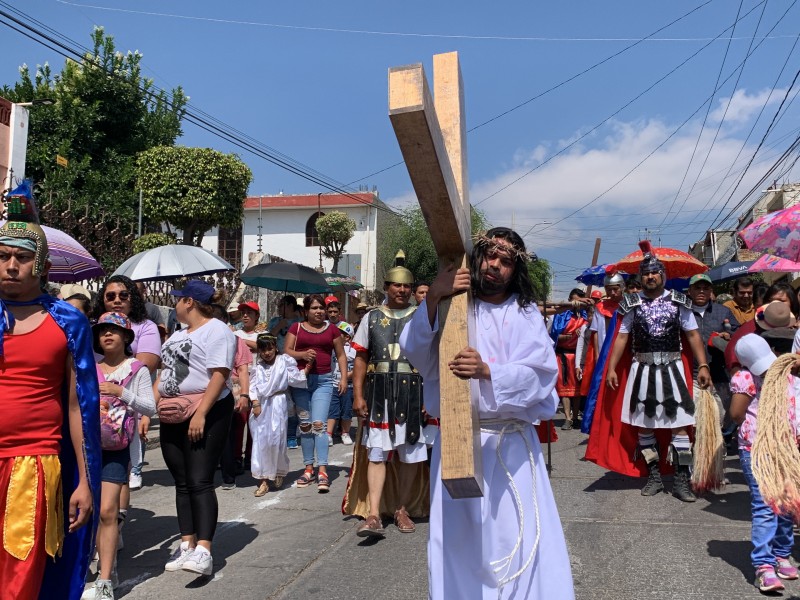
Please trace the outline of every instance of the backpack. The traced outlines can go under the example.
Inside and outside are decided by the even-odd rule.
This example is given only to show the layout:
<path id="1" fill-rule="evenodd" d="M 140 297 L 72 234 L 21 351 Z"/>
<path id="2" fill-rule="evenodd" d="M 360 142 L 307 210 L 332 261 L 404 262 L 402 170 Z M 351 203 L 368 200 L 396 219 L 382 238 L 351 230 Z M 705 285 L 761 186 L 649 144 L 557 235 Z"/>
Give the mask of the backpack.
<path id="1" fill-rule="evenodd" d="M 135 433 L 135 425 L 136 421 L 134 412 L 122 399 L 112 395 L 106 395 L 100 394 L 100 422 L 101 446 L 103 450 L 114 451 L 122 450 L 128 447 L 132 440 Z M 139 361 L 132 361 L 131 366 L 131 372 L 118 384 L 124 388 L 144 365 Z M 99 382 L 107 381 L 105 375 L 97 364 L 96 368 Z"/>

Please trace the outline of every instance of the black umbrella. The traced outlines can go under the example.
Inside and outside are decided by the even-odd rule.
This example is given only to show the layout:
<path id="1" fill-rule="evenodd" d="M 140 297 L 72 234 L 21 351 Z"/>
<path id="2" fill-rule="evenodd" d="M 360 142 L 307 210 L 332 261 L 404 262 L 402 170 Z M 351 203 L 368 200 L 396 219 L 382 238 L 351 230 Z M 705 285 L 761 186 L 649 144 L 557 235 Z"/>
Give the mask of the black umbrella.
<path id="1" fill-rule="evenodd" d="M 748 275 L 748 268 L 756 261 L 741 261 L 739 262 L 729 262 L 715 267 L 711 269 L 706 273 L 713 282 L 722 282 L 744 276 Z"/>
<path id="2" fill-rule="evenodd" d="M 296 292 L 306 294 L 326 292 L 329 286 L 324 277 L 316 271 L 303 265 L 285 262 L 276 262 L 256 265 L 245 270 L 240 277 L 241 281 L 248 285 L 286 292 Z"/>

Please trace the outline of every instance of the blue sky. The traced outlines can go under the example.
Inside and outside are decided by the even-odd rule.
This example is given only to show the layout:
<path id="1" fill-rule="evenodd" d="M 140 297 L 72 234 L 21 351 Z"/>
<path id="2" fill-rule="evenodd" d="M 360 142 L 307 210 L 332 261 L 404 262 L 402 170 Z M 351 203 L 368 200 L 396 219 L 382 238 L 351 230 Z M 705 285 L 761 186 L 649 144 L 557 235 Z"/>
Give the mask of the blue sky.
<path id="1" fill-rule="evenodd" d="M 595 237 L 602 237 L 600 262 L 611 262 L 635 249 L 637 240 L 650 228 L 655 242 L 682 248 L 699 239 L 724 207 L 731 187 L 749 160 L 797 72 L 800 48 L 796 48 L 780 78 L 779 73 L 800 31 L 800 7 L 791 2 L 743 0 L 736 29 L 711 42 L 735 21 L 740 4 L 734 0 L 684 3 L 600 2 L 403 2 L 214 3 L 203 1 L 27 0 L 13 5 L 85 46 L 93 26 L 102 24 L 121 50 L 140 50 L 145 71 L 159 87 L 183 86 L 193 105 L 338 182 L 351 183 L 401 160 L 387 114 L 387 68 L 422 61 L 430 77 L 432 54 L 458 50 L 465 84 L 468 128 L 475 127 L 601 61 L 699 6 L 691 15 L 589 72 L 468 134 L 471 198 L 495 225 L 515 225 L 531 248 L 554 265 L 558 292 L 567 292 L 576 273 L 590 263 Z M 800 102 L 792 102 L 800 82 L 790 92 L 784 111 L 729 204 L 731 208 L 799 134 Z M 0 82 L 14 83 L 19 65 L 49 63 L 60 70 L 63 58 L 6 28 L 0 58 Z M 238 150 L 255 175 L 250 194 L 313 193 L 325 190 Z M 408 175 L 402 165 L 361 181 L 378 189 L 383 200 L 397 207 L 414 200 Z M 182 143 L 234 151 L 227 143 L 186 123 Z M 635 101 L 625 105 L 688 58 L 688 62 Z M 708 106 L 727 49 L 720 88 Z M 736 69 L 755 44 L 759 44 L 741 71 Z M 783 179 L 800 179 L 800 165 Z"/>

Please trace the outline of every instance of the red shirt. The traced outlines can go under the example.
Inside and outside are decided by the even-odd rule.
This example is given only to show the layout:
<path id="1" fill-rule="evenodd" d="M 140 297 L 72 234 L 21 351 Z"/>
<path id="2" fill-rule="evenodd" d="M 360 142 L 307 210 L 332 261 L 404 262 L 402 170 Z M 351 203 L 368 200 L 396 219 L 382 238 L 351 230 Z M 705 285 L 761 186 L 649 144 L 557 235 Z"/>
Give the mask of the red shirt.
<path id="1" fill-rule="evenodd" d="M 24 334 L 4 334 L 4 356 L 0 356 L 0 446 L 0 458 L 9 458 L 19 456 L 49 455 L 59 454 L 64 413 L 62 402 L 62 388 L 65 379 L 68 350 L 65 334 L 51 316 L 47 315 L 42 323 L 34 330 Z"/>
<path id="2" fill-rule="evenodd" d="M 326 327 L 318 333 L 312 333 L 301 327 L 301 323 L 293 323 L 288 331 L 296 336 L 296 343 L 294 348 L 289 349 L 300 352 L 308 349 L 312 349 L 316 351 L 316 359 L 310 373 L 322 375 L 331 373 L 332 369 L 331 367 L 333 347 L 333 340 L 341 336 L 341 332 L 336 326 L 326 323 Z M 298 368 L 302 370 L 306 367 L 307 362 L 303 360 L 298 360 Z"/>

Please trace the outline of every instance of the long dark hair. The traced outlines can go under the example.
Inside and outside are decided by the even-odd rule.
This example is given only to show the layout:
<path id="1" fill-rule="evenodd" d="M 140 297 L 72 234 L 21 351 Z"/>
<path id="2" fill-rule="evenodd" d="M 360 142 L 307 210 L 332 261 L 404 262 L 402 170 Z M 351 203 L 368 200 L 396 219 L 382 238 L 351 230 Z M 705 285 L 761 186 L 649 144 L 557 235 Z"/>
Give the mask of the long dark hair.
<path id="1" fill-rule="evenodd" d="M 792 314 L 797 318 L 800 311 L 800 301 L 798 301 L 797 294 L 790 284 L 783 282 L 778 282 L 771 285 L 767 290 L 765 296 L 765 303 L 768 303 L 773 300 L 773 296 L 781 292 L 785 294 L 789 300 Z"/>
<path id="2" fill-rule="evenodd" d="M 130 294 L 131 309 L 127 316 L 132 323 L 140 323 L 147 319 L 147 315 L 143 299 L 136 285 L 130 278 L 120 275 L 113 275 L 107 279 L 104 283 L 95 299 L 93 318 L 98 319 L 105 311 L 105 293 L 108 286 L 115 283 L 123 285 Z"/>
<path id="3" fill-rule="evenodd" d="M 520 307 L 525 307 L 536 302 L 533 288 L 527 266 L 527 261 L 524 257 L 526 250 L 524 242 L 518 233 L 509 228 L 503 227 L 495 227 L 486 232 L 485 237 L 490 239 L 495 238 L 506 240 L 518 251 L 514 258 L 515 270 L 508 288 L 509 292 L 518 294 L 517 301 Z M 473 248 L 470 259 L 471 285 L 473 294 L 477 294 L 480 289 L 480 268 L 486 256 L 487 247 L 477 242 Z"/>

